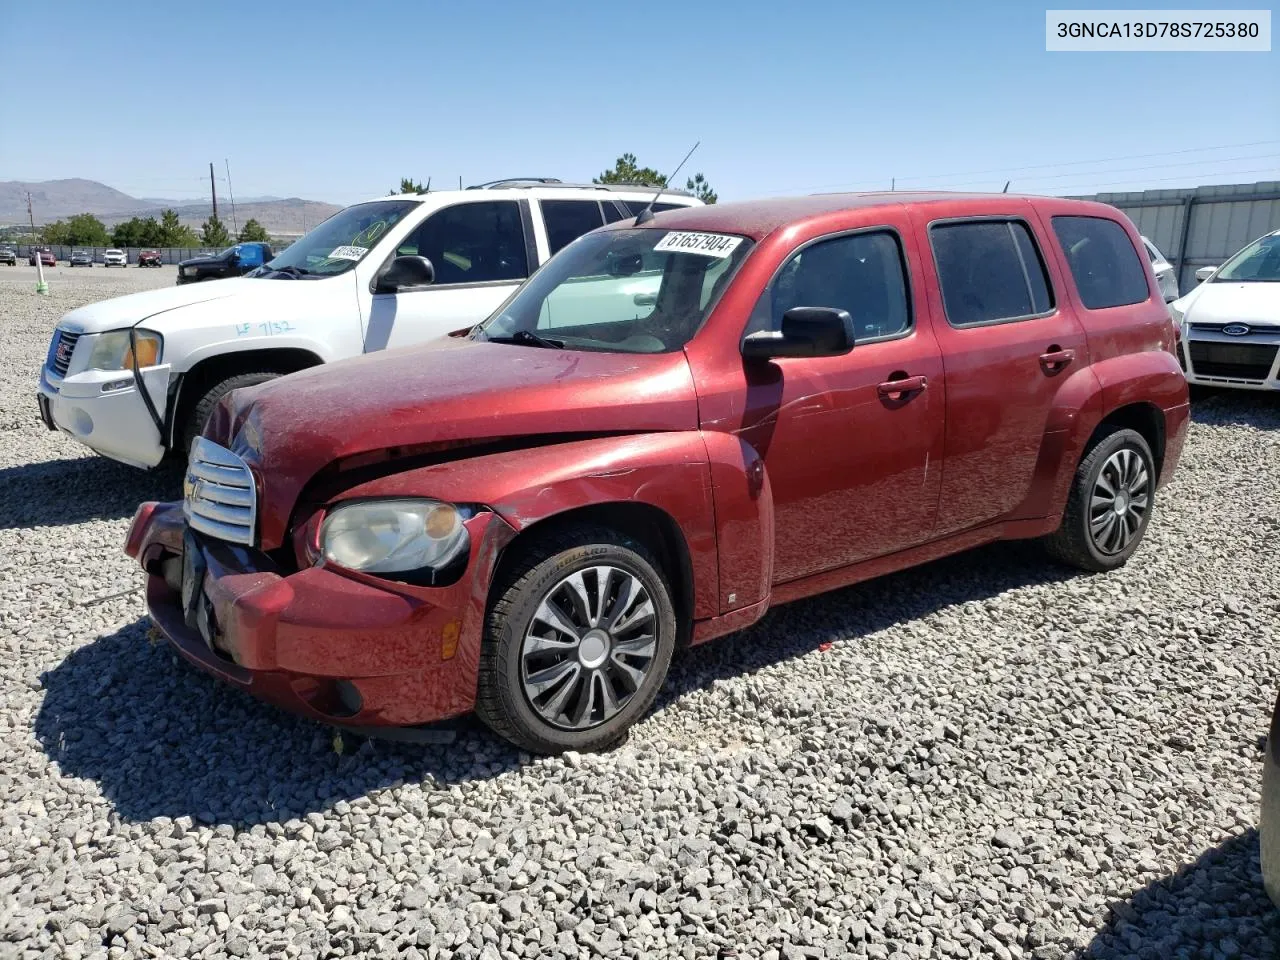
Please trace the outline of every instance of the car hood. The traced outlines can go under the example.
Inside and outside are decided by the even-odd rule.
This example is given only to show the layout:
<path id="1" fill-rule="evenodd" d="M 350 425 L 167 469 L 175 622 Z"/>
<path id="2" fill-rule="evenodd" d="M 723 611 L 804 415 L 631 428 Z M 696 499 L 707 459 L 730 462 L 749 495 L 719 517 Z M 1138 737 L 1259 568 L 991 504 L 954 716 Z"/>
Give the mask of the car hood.
<path id="1" fill-rule="evenodd" d="M 228 262 L 218 257 L 206 256 L 189 258 L 178 262 L 178 266 L 225 266 Z"/>
<path id="2" fill-rule="evenodd" d="M 302 309 L 312 300 L 299 301 L 300 297 L 316 297 L 322 299 L 333 296 L 335 282 L 350 283 L 344 274 L 337 277 L 314 281 L 277 280 L 234 278 L 208 281 L 197 284 L 179 285 L 136 293 L 91 304 L 67 313 L 59 324 L 61 328 L 80 333 L 97 333 L 142 323 L 161 332 L 183 316 L 181 308 L 212 301 L 252 297 L 256 306 L 288 299 L 291 311 Z M 171 316 L 159 317 L 172 311 L 178 311 Z"/>
<path id="3" fill-rule="evenodd" d="M 1187 322 L 1198 323 L 1239 323 L 1280 325 L 1280 282 L 1247 282 L 1213 281 L 1204 283 L 1173 305 L 1182 311 Z"/>
<path id="4" fill-rule="evenodd" d="M 406 447 L 509 441 L 521 437 L 685 430 L 697 428 L 697 402 L 691 374 L 684 353 L 645 355 L 569 351 L 443 338 L 420 346 L 367 355 L 317 367 L 229 395 L 218 408 L 206 433 L 215 441 L 229 446 L 256 468 L 261 499 L 260 535 L 267 550 L 283 541 L 296 500 L 309 481 L 334 461 Z"/>

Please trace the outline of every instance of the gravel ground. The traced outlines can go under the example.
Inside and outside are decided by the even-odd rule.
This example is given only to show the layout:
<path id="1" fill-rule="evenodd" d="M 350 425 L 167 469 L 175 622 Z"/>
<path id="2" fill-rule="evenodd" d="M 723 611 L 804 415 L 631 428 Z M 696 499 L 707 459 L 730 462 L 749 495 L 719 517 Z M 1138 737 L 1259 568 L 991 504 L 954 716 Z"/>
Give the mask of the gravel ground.
<path id="1" fill-rule="evenodd" d="M 613 753 L 532 760 L 468 723 L 450 747 L 366 743 L 338 754 L 328 731 L 270 709 L 193 671 L 149 639 L 135 572 L 119 550 L 135 502 L 176 493 L 173 475 L 146 475 L 97 458 L 39 425 L 31 392 L 53 323 L 71 306 L 141 287 L 172 283 L 171 271 L 51 271 L 52 297 L 36 298 L 30 268 L 0 271 L 0 957 L 479 957 L 712 957 L 728 946 L 749 957 L 1276 957 L 1280 923 L 1263 896 L 1257 865 L 1258 752 L 1280 671 L 1280 405 L 1275 398 L 1225 394 L 1199 404 L 1180 475 L 1162 496 L 1146 543 L 1125 571 L 1091 578 L 1052 567 L 1029 545 L 1002 545 L 778 610 L 752 629 L 679 659 L 654 713 Z"/>

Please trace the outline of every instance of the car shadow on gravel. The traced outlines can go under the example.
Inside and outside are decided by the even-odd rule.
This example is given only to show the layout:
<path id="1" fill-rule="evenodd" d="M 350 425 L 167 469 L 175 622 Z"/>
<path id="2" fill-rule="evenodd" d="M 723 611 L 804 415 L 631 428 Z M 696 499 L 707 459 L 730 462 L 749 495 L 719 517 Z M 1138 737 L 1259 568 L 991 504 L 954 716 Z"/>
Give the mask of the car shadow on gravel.
<path id="1" fill-rule="evenodd" d="M 1191 408 L 1191 417 L 1194 422 L 1211 426 L 1246 425 L 1262 429 L 1280 429 L 1280 394 L 1269 392 L 1218 389 L 1210 390 L 1201 389 L 1193 400 Z"/>
<path id="2" fill-rule="evenodd" d="M 65 775 L 95 780 L 121 817 L 133 821 L 188 816 L 203 822 L 247 824 L 288 820 L 404 781 L 442 786 L 494 776 L 528 763 L 528 758 L 469 717 L 452 725 L 457 739 L 448 746 L 364 740 L 354 752 L 335 753 L 332 730 L 259 702 L 185 664 L 163 643 L 150 640 L 147 620 L 142 619 L 80 647 L 41 677 L 44 698 L 35 720 L 35 736 Z M 685 652 L 675 660 L 658 701 L 658 710 L 712 681 L 809 653 L 829 639 L 853 639 L 956 603 L 986 600 L 1015 587 L 1064 579 L 1072 573 L 1047 562 L 1039 551 L 1022 543 L 997 545 L 816 598 L 784 606 L 747 631 Z"/>
<path id="3" fill-rule="evenodd" d="M 143 471 L 103 457 L 83 457 L 38 462 L 0 469 L 0 530 L 47 526 L 65 526 L 92 520 L 130 518 L 139 503 L 148 500 L 172 500 L 181 498 L 181 469 L 167 464 L 150 471 Z"/>
<path id="4" fill-rule="evenodd" d="M 1208 851 L 1173 874 L 1142 888 L 1128 899 L 1111 904 L 1110 920 L 1085 949 L 1083 956 L 1095 960 L 1190 958 L 1224 957 L 1273 958 L 1280 955 L 1280 914 L 1265 895 L 1259 868 L 1258 832 L 1251 829 Z"/>

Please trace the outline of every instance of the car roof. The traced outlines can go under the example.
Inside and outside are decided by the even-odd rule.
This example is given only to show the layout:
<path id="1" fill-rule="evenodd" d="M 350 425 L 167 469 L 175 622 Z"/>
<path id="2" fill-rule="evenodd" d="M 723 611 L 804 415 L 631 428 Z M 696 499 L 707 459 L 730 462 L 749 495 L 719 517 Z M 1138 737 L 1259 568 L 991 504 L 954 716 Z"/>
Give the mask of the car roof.
<path id="1" fill-rule="evenodd" d="M 835 213 L 880 207 L 932 205 L 972 201 L 987 201 L 1007 207 L 1010 200 L 1051 203 L 1056 207 L 1092 208 L 1095 214 L 1108 209 L 1113 217 L 1118 211 L 1098 203 L 1030 195 L 997 193 L 897 192 L 816 194 L 796 197 L 773 198 L 688 207 L 656 214 L 650 225 L 657 228 L 705 231 L 745 235 L 759 241 L 776 230 Z M 626 220 L 605 227 L 615 229 L 632 226 L 632 221 Z"/>
<path id="2" fill-rule="evenodd" d="M 472 187 L 461 190 L 434 190 L 425 194 L 398 194 L 369 198 L 358 203 L 366 203 L 390 200 L 406 200 L 419 202 L 458 201 L 471 201 L 480 199 L 485 194 L 514 194 L 542 199 L 582 199 L 589 196 L 593 199 L 650 199 L 658 192 L 655 186 L 616 184 L 569 184 L 557 182 L 546 183 L 523 180 L 516 180 Z M 688 191 L 672 188 L 664 188 L 658 201 L 695 204 L 699 203 Z"/>

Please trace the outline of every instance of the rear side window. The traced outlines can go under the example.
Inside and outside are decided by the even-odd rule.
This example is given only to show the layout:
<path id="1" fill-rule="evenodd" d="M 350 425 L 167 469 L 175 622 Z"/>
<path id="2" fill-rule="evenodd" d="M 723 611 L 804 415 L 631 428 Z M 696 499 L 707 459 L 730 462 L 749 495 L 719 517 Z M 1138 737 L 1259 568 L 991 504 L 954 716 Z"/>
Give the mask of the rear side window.
<path id="1" fill-rule="evenodd" d="M 642 210 L 649 206 L 649 201 L 641 201 L 625 200 L 621 201 L 634 217 L 639 215 Z M 686 205 L 660 202 L 653 203 L 652 209 L 655 214 L 669 210 L 679 209 L 683 209 Z"/>
<path id="2" fill-rule="evenodd" d="M 553 255 L 579 237 L 603 225 L 604 221 L 599 203 L 594 200 L 544 200 L 540 203 L 547 231 L 550 253 Z"/>
<path id="3" fill-rule="evenodd" d="M 1052 218 L 1053 228 L 1066 256 L 1071 273 L 1084 305 L 1089 309 L 1101 309 L 1144 302 L 1149 296 L 1146 273 L 1127 233 L 1118 222 L 1098 217 L 1056 216 Z"/>
<path id="4" fill-rule="evenodd" d="M 1008 321 L 1040 315 L 1052 310 L 1053 300 L 1042 257 L 1025 223 L 1017 220 L 997 220 L 934 224 L 929 230 L 948 322 L 957 327 Z"/>
<path id="5" fill-rule="evenodd" d="M 626 218 L 620 208 L 611 201 L 603 201 L 601 205 L 606 223 L 614 223 Z"/>

